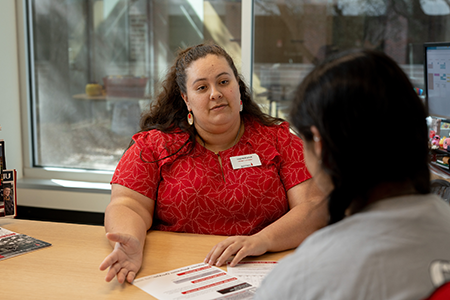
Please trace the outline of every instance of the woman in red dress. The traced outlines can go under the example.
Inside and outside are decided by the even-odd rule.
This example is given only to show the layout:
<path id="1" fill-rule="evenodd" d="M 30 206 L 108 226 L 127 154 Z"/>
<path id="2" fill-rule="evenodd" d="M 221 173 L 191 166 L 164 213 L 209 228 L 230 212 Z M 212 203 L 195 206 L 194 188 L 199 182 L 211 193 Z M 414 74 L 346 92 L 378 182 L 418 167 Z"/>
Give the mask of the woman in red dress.
<path id="1" fill-rule="evenodd" d="M 288 123 L 263 113 L 251 98 L 249 90 L 239 75 L 231 57 L 219 46 L 211 44 L 201 44 L 181 51 L 163 83 L 162 90 L 147 113 L 141 119 L 141 131 L 133 136 L 133 141 L 121 159 L 113 176 L 111 202 L 106 209 L 105 224 L 107 236 L 115 250 L 101 263 L 100 270 L 109 269 L 106 280 L 110 282 L 116 275 L 119 282 L 132 282 L 141 265 L 146 232 L 150 229 L 229 236 L 206 255 L 205 262 L 220 266 L 233 254 L 232 267 L 247 255 L 260 255 L 268 251 L 280 251 L 297 247 L 304 238 L 327 223 L 326 206 L 322 195 L 313 183 L 304 163 L 302 141 L 291 132 Z"/>

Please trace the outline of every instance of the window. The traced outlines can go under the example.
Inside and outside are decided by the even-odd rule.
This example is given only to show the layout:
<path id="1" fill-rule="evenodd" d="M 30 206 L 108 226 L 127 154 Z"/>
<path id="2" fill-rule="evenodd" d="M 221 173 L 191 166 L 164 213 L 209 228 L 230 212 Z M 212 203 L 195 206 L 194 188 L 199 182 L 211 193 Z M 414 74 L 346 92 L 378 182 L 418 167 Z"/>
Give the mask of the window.
<path id="1" fill-rule="evenodd" d="M 147 108 L 158 84 L 172 63 L 178 49 L 210 40 L 215 41 L 226 49 L 240 65 L 241 1 L 125 0 L 36 0 L 28 2 L 28 7 L 31 89 L 33 153 L 32 158 L 32 167 L 48 169 L 52 168 L 113 171 L 118 161 L 131 140 L 131 136 L 137 131 L 141 112 Z"/>
<path id="2" fill-rule="evenodd" d="M 424 88 L 423 53 L 423 42 L 450 41 L 450 5 L 448 1 L 440 0 L 336 0 L 329 1 L 321 0 L 304 1 L 274 0 L 256 0 L 254 5 L 255 17 L 254 75 L 253 88 L 261 101 L 268 100 L 271 113 L 283 117 L 289 106 L 289 100 L 294 88 L 316 64 L 330 54 L 348 49 L 363 47 L 383 51 L 400 64 L 414 85 L 420 88 Z"/>
<path id="3" fill-rule="evenodd" d="M 221 0 L 29 0 L 25 1 L 28 36 L 32 143 L 30 169 L 47 170 L 54 168 L 85 173 L 103 171 L 110 175 L 138 127 L 139 116 L 151 101 L 151 97 L 172 61 L 178 49 L 208 40 L 216 41 L 229 52 L 244 75 L 252 86 L 256 101 L 273 116 L 285 117 L 294 88 L 314 66 L 330 53 L 357 47 L 366 47 L 383 51 L 399 62 L 416 87 L 423 88 L 423 42 L 450 40 L 450 10 L 448 0 L 265 0 L 243 1 Z"/>

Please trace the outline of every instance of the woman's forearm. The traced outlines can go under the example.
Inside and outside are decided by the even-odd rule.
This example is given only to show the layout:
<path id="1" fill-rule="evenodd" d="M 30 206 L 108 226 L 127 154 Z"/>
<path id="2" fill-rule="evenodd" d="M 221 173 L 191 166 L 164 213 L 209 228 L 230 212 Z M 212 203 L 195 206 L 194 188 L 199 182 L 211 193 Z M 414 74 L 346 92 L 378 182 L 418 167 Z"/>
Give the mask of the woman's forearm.
<path id="1" fill-rule="evenodd" d="M 153 200 L 125 187 L 118 185 L 112 185 L 111 201 L 105 212 L 105 231 L 109 232 L 129 234 L 135 237 L 144 245 L 147 231 L 151 226 L 152 222 L 155 202 Z"/>
<path id="2" fill-rule="evenodd" d="M 110 204 L 107 208 L 105 212 L 105 231 L 108 232 L 129 234 L 137 238 L 140 242 L 142 246 L 144 245 L 147 231 L 151 226 L 151 221 L 144 221 L 140 215 L 133 210 L 128 207 L 124 205 L 114 204 Z M 114 242 L 110 244 L 114 247 Z"/>
<path id="3" fill-rule="evenodd" d="M 267 240 L 269 252 L 273 252 L 282 251 L 298 247 L 304 239 L 317 230 L 327 225 L 327 220 L 328 220 L 325 200 L 315 206 L 311 205 L 298 205 L 292 209 L 282 217 L 256 234 Z"/>
<path id="4" fill-rule="evenodd" d="M 267 241 L 268 245 L 268 251 L 274 252 L 281 251 L 298 247 L 304 239 L 317 230 L 327 225 L 328 219 L 327 201 L 325 195 L 317 188 L 312 179 L 310 179 L 294 187 L 288 191 L 288 196 L 291 208 L 285 215 L 259 232 L 254 236 L 259 236 Z"/>

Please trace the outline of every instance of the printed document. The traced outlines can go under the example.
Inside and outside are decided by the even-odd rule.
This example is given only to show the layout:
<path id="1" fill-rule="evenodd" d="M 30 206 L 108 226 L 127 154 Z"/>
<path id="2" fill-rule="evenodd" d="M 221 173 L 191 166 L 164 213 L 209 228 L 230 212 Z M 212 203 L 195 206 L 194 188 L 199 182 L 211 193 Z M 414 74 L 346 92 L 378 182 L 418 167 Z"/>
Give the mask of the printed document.
<path id="1" fill-rule="evenodd" d="M 204 263 L 200 263 L 178 269 L 162 273 L 135 279 L 133 284 L 156 298 L 163 300 L 175 300 L 194 299 L 199 300 L 222 299 L 231 299 L 235 300 L 252 299 L 257 288 L 237 277 L 231 275 L 219 268 Z"/>

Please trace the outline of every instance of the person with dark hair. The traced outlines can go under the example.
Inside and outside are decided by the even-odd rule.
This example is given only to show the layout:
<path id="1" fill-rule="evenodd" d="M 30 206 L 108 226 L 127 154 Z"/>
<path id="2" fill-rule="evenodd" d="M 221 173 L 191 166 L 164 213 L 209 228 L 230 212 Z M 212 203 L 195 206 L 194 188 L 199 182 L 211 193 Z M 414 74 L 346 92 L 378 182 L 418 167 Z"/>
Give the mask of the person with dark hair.
<path id="1" fill-rule="evenodd" d="M 352 50 L 329 59 L 314 69 L 298 86 L 290 115 L 291 122 L 304 142 L 306 165 L 318 187 L 328 196 L 329 225 L 313 233 L 299 246 L 294 254 L 283 260 L 265 279 L 257 292 L 257 299 L 422 299 L 449 278 L 450 254 L 450 207 L 439 197 L 430 193 L 430 175 L 428 167 L 428 139 L 425 108 L 406 75 L 396 63 L 384 53 L 368 50 Z"/>
<path id="2" fill-rule="evenodd" d="M 4 182 L 3 187 L 3 195 L 5 214 L 6 216 L 10 215 L 14 215 L 15 211 L 14 198 L 13 192 L 10 184 L 5 184 Z"/>
<path id="3" fill-rule="evenodd" d="M 140 124 L 142 130 L 134 136 L 131 145 L 124 154 L 115 171 L 112 181 L 111 203 L 107 207 L 105 215 L 105 230 L 114 250 L 100 265 L 101 270 L 109 269 L 105 279 L 110 282 L 116 275 L 119 282 L 132 282 L 141 266 L 146 233 L 149 228 L 160 230 L 193 233 L 230 236 L 212 248 L 205 258 L 205 262 L 219 266 L 234 254 L 231 267 L 248 255 L 260 255 L 268 251 L 280 251 L 297 247 L 305 237 L 314 231 L 326 225 L 327 217 L 324 196 L 312 181 L 304 163 L 302 141 L 291 132 L 288 123 L 263 113 L 251 97 L 249 89 L 239 75 L 231 57 L 219 46 L 212 44 L 202 44 L 180 51 L 163 84 L 161 91 L 147 113 L 142 116 Z"/>

